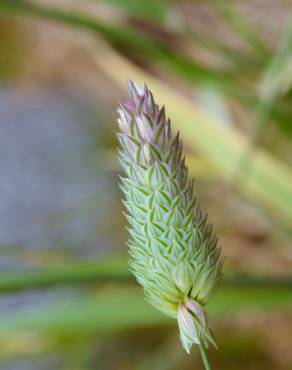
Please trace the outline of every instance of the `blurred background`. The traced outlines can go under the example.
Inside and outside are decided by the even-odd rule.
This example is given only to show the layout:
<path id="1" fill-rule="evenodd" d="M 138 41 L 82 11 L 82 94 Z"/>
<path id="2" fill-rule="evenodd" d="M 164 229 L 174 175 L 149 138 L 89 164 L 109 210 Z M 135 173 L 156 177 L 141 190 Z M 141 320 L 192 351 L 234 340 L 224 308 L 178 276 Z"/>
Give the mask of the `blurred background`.
<path id="1" fill-rule="evenodd" d="M 150 307 L 144 300 L 142 291 L 128 271 L 125 223 L 118 182 L 120 168 L 116 159 L 116 108 L 119 99 L 126 95 L 127 78 L 149 85 L 160 104 L 164 103 L 175 129 L 179 129 L 184 142 L 190 174 L 195 177 L 195 190 L 217 233 L 225 256 L 224 278 L 218 293 L 207 307 L 220 351 L 209 349 L 209 357 L 213 369 L 262 370 L 271 369 L 292 370 L 292 85 L 292 3 L 286 0 L 208 0 L 0 0 L 0 273 L 0 370 L 174 370 L 203 369 L 197 350 L 193 349 L 191 355 L 184 353 L 179 342 L 177 324 Z"/>

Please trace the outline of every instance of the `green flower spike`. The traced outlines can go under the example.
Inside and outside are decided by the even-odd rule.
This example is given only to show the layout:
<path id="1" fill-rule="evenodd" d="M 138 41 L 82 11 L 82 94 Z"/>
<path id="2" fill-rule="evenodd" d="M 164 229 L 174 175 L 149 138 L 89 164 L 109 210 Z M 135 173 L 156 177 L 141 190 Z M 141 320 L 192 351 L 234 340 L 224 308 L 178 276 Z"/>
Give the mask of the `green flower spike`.
<path id="1" fill-rule="evenodd" d="M 130 266 L 139 283 L 143 286 L 147 301 L 159 310 L 172 317 L 177 318 L 182 345 L 189 354 L 193 342 L 203 348 L 207 347 L 209 342 L 216 346 L 204 307 L 214 294 L 222 275 L 222 259 L 216 238 L 213 234 L 211 225 L 207 221 L 207 216 L 203 215 L 193 193 L 193 182 L 187 179 L 187 169 L 182 153 L 182 144 L 177 133 L 176 137 L 171 134 L 170 120 L 166 119 L 164 107 L 160 108 L 155 104 L 152 94 L 146 86 L 142 88 L 130 81 L 129 86 L 131 99 L 123 102 L 118 109 L 119 131 L 117 135 L 120 143 L 119 158 L 126 175 L 121 181 L 121 188 L 125 196 L 124 203 L 128 212 L 126 216 L 130 224 L 129 231 L 132 239 L 128 242 L 130 253 Z"/>

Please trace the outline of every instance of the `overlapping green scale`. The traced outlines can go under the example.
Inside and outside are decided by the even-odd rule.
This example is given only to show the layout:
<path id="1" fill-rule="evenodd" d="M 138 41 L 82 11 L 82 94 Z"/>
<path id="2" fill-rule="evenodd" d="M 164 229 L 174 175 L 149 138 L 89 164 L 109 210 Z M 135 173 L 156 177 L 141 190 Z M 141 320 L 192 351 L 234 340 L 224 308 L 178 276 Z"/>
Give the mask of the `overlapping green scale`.
<path id="1" fill-rule="evenodd" d="M 126 175 L 121 181 L 120 185 L 125 197 L 124 202 L 127 212 L 126 216 L 130 225 L 129 232 L 131 237 L 128 243 L 131 258 L 130 266 L 139 283 L 144 287 L 145 295 L 148 302 L 166 314 L 178 318 L 181 340 L 188 353 L 192 343 L 207 345 L 208 341 L 214 342 L 203 307 L 213 295 L 221 277 L 222 260 L 216 239 L 212 232 L 212 228 L 201 211 L 193 194 L 193 183 L 187 179 L 187 171 L 182 154 L 182 145 L 178 134 L 173 136 L 171 132 L 170 121 L 166 119 L 164 108 L 159 109 L 147 87 L 142 88 L 129 81 L 131 99 L 124 101 L 118 109 L 119 117 L 119 131 L 117 135 L 120 143 L 119 158 Z"/>

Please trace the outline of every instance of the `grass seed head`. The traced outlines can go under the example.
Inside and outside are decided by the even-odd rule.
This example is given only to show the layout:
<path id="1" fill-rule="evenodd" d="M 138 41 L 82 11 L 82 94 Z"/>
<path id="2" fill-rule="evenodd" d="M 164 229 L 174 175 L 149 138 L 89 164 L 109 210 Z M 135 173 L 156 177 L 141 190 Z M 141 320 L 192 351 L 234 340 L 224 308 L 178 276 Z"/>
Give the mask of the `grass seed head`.
<path id="1" fill-rule="evenodd" d="M 129 241 L 130 266 L 139 283 L 143 286 L 147 301 L 162 312 L 178 320 L 181 342 L 188 353 L 193 343 L 206 346 L 210 343 L 215 344 L 204 307 L 213 295 L 221 278 L 222 260 L 219 247 L 206 216 L 202 213 L 194 195 L 192 181 L 188 181 L 187 170 L 182 152 L 182 144 L 178 134 L 172 135 L 170 121 L 166 118 L 164 107 L 160 108 L 155 102 L 152 94 L 146 86 L 142 88 L 129 80 L 130 99 L 121 103 L 118 109 L 118 121 L 119 159 L 126 175 L 121 181 L 121 187 L 125 198 L 124 203 L 127 210 L 127 216 L 130 226 L 129 231 L 131 237 Z"/>

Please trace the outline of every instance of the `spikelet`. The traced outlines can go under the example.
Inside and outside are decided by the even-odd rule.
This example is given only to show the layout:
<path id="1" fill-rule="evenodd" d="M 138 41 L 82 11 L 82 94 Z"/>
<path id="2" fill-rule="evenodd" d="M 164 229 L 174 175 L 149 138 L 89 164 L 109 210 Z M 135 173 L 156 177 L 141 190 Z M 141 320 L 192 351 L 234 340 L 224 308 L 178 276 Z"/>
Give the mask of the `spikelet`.
<path id="1" fill-rule="evenodd" d="M 203 215 L 193 194 L 193 182 L 187 179 L 187 169 L 182 153 L 182 144 L 177 133 L 174 137 L 171 133 L 170 120 L 166 119 L 164 106 L 160 109 L 155 103 L 152 94 L 145 85 L 144 89 L 129 80 L 130 99 L 123 102 L 118 109 L 118 121 L 119 129 L 117 136 L 120 144 L 119 151 L 119 159 L 126 175 L 121 180 L 121 188 L 125 197 L 124 201 L 130 226 L 129 230 L 131 237 L 128 243 L 130 256 L 130 266 L 139 283 L 143 286 L 147 301 L 159 310 L 172 317 L 177 318 L 181 341 L 188 354 L 193 343 L 207 347 L 209 342 L 216 346 L 208 321 L 207 314 L 203 308 L 212 296 L 221 278 L 222 260 L 216 238 L 213 234 L 211 225 L 207 221 L 207 217 Z"/>

